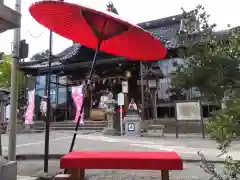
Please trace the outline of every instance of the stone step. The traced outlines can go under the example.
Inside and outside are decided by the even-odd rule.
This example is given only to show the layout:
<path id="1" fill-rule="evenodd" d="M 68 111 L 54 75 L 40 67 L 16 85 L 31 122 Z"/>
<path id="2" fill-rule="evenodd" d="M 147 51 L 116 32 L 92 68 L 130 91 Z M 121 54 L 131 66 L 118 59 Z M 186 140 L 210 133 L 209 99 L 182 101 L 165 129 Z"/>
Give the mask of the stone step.
<path id="1" fill-rule="evenodd" d="M 95 131 L 99 130 L 103 130 L 105 128 L 103 127 L 79 127 L 78 130 L 95 130 Z M 55 127 L 50 127 L 51 130 L 75 130 L 75 127 L 57 127 L 53 128 Z M 37 127 L 39 128 L 35 128 L 34 131 L 40 131 L 38 132 L 43 131 L 44 131 L 45 127 Z"/>
<path id="2" fill-rule="evenodd" d="M 107 127 L 107 122 L 105 121 L 97 121 L 85 120 L 84 123 L 79 125 L 79 130 L 91 130 L 95 131 L 102 130 L 106 127 Z M 56 123 L 51 122 L 50 127 L 51 130 L 74 130 L 76 125 L 73 121 L 64 121 L 62 122 L 54 122 Z M 31 129 L 38 131 L 44 131 L 45 127 L 45 123 L 42 121 L 37 121 L 33 126 L 33 128 Z"/>
<path id="3" fill-rule="evenodd" d="M 104 121 L 96 121 L 86 120 L 85 119 L 84 124 L 104 124 L 108 122 Z M 60 124 L 62 125 L 75 124 L 74 121 L 65 121 L 61 122 L 51 122 L 51 125 L 53 123 L 61 125 Z M 46 124 L 42 121 L 38 122 L 40 121 L 35 121 L 36 126 L 37 125 L 42 124 Z"/>
<path id="4" fill-rule="evenodd" d="M 52 123 L 49 124 L 52 126 L 57 126 L 61 127 L 64 126 L 62 127 L 76 126 L 76 124 L 75 123 L 67 124 Z M 85 123 L 83 124 L 79 124 L 82 126 L 104 126 L 108 124 L 106 122 L 102 123 L 91 124 L 83 122 Z M 42 124 L 34 124 L 33 126 L 39 127 L 40 126 L 45 126 L 45 123 L 40 123 Z"/>

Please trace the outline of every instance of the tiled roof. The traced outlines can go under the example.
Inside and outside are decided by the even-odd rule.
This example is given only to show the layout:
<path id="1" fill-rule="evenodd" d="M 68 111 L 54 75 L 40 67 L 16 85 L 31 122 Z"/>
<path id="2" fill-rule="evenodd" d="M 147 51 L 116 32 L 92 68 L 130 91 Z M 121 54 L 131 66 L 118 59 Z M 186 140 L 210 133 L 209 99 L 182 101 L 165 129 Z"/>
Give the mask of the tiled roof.
<path id="1" fill-rule="evenodd" d="M 174 49 L 179 47 L 178 40 L 178 35 L 180 28 L 180 23 L 176 23 L 178 24 L 174 24 L 166 26 L 165 26 L 158 28 L 151 29 L 150 32 L 151 32 L 164 44 L 167 49 Z"/>
<path id="2" fill-rule="evenodd" d="M 79 49 L 80 51 L 81 46 L 80 44 L 74 43 L 74 44 L 58 54 L 54 55 L 52 61 L 52 66 L 57 66 L 62 64 L 62 62 L 66 61 L 68 59 L 73 58 L 73 57 L 78 55 Z M 40 60 L 42 61 L 37 60 L 33 60 L 28 62 L 23 62 L 20 64 L 21 68 L 30 68 L 35 69 L 40 68 L 44 68 L 48 67 L 48 58 L 46 57 L 47 58 Z"/>

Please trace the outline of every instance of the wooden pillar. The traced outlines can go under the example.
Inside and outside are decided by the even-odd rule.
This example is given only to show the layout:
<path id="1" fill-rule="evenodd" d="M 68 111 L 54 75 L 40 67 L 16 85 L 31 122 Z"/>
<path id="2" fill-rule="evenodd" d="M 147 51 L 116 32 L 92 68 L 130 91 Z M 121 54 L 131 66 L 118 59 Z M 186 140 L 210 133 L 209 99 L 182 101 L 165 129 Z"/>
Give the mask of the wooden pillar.
<path id="1" fill-rule="evenodd" d="M 129 103 L 128 93 L 124 93 L 124 112 L 127 112 Z"/>
<path id="2" fill-rule="evenodd" d="M 140 75 L 141 79 L 140 83 L 141 87 L 141 98 L 142 112 L 142 117 L 141 117 L 143 121 L 145 118 L 145 109 L 144 94 L 144 88 L 143 79 L 144 81 L 143 76 L 143 64 L 141 60 L 140 62 Z"/>

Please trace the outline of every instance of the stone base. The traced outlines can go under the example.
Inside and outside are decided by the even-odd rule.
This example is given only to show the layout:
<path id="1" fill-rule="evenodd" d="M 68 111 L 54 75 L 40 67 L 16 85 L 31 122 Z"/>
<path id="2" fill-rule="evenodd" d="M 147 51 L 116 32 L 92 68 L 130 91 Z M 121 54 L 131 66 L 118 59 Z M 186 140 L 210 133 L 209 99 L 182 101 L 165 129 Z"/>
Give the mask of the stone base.
<path id="1" fill-rule="evenodd" d="M 39 177 L 38 178 L 37 180 L 52 180 L 57 174 L 61 174 L 58 172 L 59 173 L 55 172 L 52 172 L 46 173 L 42 171 L 39 171 L 31 176 L 35 177 Z"/>
<path id="2" fill-rule="evenodd" d="M 17 178 L 17 162 L 13 161 L 9 161 L 4 158 L 1 155 L 0 158 L 0 180 L 16 180 Z"/>
<path id="3" fill-rule="evenodd" d="M 108 128 L 104 130 L 103 133 L 104 135 L 108 135 L 117 136 L 119 133 L 114 129 L 112 129 Z"/>
<path id="4" fill-rule="evenodd" d="M 155 130 L 148 130 L 148 134 L 147 132 L 148 136 L 162 137 L 164 136 L 164 130 L 162 129 L 159 129 Z"/>

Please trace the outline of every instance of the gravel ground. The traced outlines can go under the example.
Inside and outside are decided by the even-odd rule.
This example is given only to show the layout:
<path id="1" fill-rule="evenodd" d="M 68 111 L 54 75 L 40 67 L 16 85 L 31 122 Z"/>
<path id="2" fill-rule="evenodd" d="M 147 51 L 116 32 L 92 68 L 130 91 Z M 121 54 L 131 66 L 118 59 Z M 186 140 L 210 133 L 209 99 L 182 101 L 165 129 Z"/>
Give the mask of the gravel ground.
<path id="1" fill-rule="evenodd" d="M 89 180 L 106 180 L 110 179 L 123 180 L 145 180 L 150 179 L 148 180 L 160 179 L 160 171 L 147 171 L 125 170 L 87 170 L 86 173 L 86 178 Z M 174 171 L 170 172 L 170 178 L 172 180 L 206 180 L 208 179 L 208 175 L 199 167 L 199 164 L 191 163 L 192 164 L 185 163 L 184 166 L 184 170 L 182 171 Z M 19 161 L 18 164 L 18 175 L 25 176 L 35 176 L 37 177 L 42 175 L 43 173 L 43 161 L 37 160 L 39 161 Z M 50 162 L 49 160 L 49 174 L 53 175 L 54 174 L 62 172 L 63 171 L 59 169 L 59 161 L 55 160 L 51 160 Z"/>

